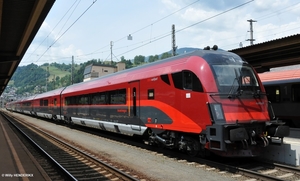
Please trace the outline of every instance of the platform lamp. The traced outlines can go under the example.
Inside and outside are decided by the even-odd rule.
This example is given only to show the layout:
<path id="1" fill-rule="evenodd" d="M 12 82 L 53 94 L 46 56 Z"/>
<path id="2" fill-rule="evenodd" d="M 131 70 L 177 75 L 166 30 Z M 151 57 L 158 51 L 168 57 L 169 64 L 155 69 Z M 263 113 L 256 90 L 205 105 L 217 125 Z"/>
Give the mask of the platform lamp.
<path id="1" fill-rule="evenodd" d="M 130 33 L 127 37 L 127 40 L 132 40 L 132 37 Z"/>

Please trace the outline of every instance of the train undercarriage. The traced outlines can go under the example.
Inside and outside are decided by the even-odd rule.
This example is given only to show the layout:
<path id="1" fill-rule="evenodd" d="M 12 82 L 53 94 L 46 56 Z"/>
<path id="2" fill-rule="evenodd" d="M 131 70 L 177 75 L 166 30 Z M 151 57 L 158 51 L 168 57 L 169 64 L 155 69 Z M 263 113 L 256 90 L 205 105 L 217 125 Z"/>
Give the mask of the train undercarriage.
<path id="1" fill-rule="evenodd" d="M 172 131 L 163 131 L 163 132 L 155 130 L 148 131 L 149 144 L 171 149 L 177 149 L 186 153 L 191 156 L 195 156 L 199 155 L 203 157 L 209 156 L 211 152 L 226 157 L 248 157 L 259 156 L 263 148 L 268 146 L 270 144 L 282 144 L 282 138 L 289 135 L 289 127 L 285 126 L 280 123 L 269 123 L 269 125 L 258 123 L 253 123 L 251 124 L 215 125 L 207 127 L 207 130 L 198 135 L 194 134 L 183 133 Z"/>
<path id="2" fill-rule="evenodd" d="M 198 154 L 203 155 L 207 152 L 204 147 L 204 146 L 200 144 L 199 137 L 199 135 L 196 135 L 184 133 L 180 133 L 172 131 L 163 131 L 165 132 L 159 134 L 152 131 L 148 131 L 149 137 L 148 137 L 150 146 L 151 145 L 153 145 L 170 149 L 178 149 L 178 150 L 186 153 L 191 156 L 197 156 Z"/>

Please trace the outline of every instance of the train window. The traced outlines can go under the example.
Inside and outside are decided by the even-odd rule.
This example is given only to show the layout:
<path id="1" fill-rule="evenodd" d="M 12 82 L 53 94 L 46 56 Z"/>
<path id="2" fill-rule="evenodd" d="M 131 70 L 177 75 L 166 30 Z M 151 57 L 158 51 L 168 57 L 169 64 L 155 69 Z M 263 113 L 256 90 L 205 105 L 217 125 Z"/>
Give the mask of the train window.
<path id="1" fill-rule="evenodd" d="M 57 99 L 55 97 L 54 102 L 54 106 L 57 106 Z"/>
<path id="2" fill-rule="evenodd" d="M 182 72 L 178 72 L 176 73 L 172 73 L 172 77 L 175 88 L 180 89 L 184 88 L 183 87 L 182 76 Z"/>
<path id="3" fill-rule="evenodd" d="M 269 101 L 274 102 L 280 102 L 280 98 L 281 96 L 280 91 L 280 87 L 278 86 L 265 86 L 265 88 L 267 95 Z"/>
<path id="4" fill-rule="evenodd" d="M 292 85 L 292 101 L 295 102 L 300 102 L 300 84 L 296 84 Z"/>
<path id="5" fill-rule="evenodd" d="M 173 72 L 172 77 L 174 84 L 175 88 L 182 89 L 186 89 L 195 91 L 199 92 L 203 92 L 203 88 L 201 83 L 199 79 L 193 72 L 185 70 L 185 71 L 174 73 Z"/>
<path id="6" fill-rule="evenodd" d="M 88 95 L 84 95 L 79 97 L 78 98 L 78 103 L 76 104 L 83 105 L 88 105 L 89 103 L 89 99 Z"/>
<path id="7" fill-rule="evenodd" d="M 97 94 L 93 94 L 91 98 L 91 102 L 93 105 L 98 104 L 106 104 L 106 97 L 105 93 L 95 93 Z"/>
<path id="8" fill-rule="evenodd" d="M 65 105 L 83 105 L 94 104 L 92 105 L 101 104 L 126 104 L 126 89 L 121 89 L 119 90 L 109 91 L 105 92 L 97 93 L 89 95 L 76 96 L 68 97 L 65 98 Z"/>
<path id="9" fill-rule="evenodd" d="M 168 74 L 165 74 L 160 76 L 163 81 L 169 85 L 170 85 L 170 80 L 169 82 Z"/>
<path id="10" fill-rule="evenodd" d="M 76 97 L 66 97 L 65 100 L 65 105 L 75 105 L 76 103 Z"/>
<path id="11" fill-rule="evenodd" d="M 43 102 L 44 104 L 42 105 L 47 106 L 48 106 L 48 100 L 44 100 Z"/>
<path id="12" fill-rule="evenodd" d="M 192 87 L 192 72 L 186 71 L 184 71 L 183 74 L 183 88 L 186 89 L 190 89 L 191 91 Z"/>
<path id="13" fill-rule="evenodd" d="M 64 104 L 66 105 L 70 105 L 70 98 L 68 96 L 66 99 L 65 97 L 65 101 Z"/>
<path id="14" fill-rule="evenodd" d="M 250 67 L 246 65 L 233 65 L 215 64 L 217 65 L 212 65 L 212 69 L 214 74 L 219 91 L 220 92 L 224 93 L 233 92 L 237 92 L 239 89 L 245 91 L 255 91 L 260 90 L 260 88 L 255 75 L 251 67 Z"/>
<path id="15" fill-rule="evenodd" d="M 43 106 L 43 100 L 41 98 L 40 102 L 40 106 Z"/>
<path id="16" fill-rule="evenodd" d="M 121 89 L 119 90 L 111 91 L 109 92 L 110 100 L 110 104 L 126 104 L 126 89 Z"/>
<path id="17" fill-rule="evenodd" d="M 148 92 L 148 99 L 150 100 L 154 99 L 154 89 L 149 89 Z"/>
<path id="18" fill-rule="evenodd" d="M 183 77 L 184 83 L 185 86 L 187 86 L 183 88 L 187 89 L 191 89 L 194 90 L 192 91 L 203 92 L 203 88 L 201 83 L 199 79 L 193 72 L 189 71 L 184 71 Z"/>

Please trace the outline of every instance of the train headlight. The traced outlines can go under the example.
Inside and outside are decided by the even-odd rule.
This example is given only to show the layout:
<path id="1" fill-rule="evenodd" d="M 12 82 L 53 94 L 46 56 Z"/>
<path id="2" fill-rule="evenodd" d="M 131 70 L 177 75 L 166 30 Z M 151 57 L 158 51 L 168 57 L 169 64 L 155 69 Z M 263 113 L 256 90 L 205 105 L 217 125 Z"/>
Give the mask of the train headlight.
<path id="1" fill-rule="evenodd" d="M 222 105 L 220 104 L 215 103 L 213 104 L 209 104 L 209 107 L 212 119 L 215 122 L 225 122 L 224 113 L 222 107 Z"/>

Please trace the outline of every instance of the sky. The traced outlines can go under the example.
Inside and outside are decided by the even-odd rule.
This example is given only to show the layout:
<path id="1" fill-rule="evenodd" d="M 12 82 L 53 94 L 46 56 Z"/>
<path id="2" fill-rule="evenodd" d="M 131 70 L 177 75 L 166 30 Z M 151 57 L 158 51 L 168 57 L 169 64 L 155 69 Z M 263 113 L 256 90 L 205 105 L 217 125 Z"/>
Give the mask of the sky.
<path id="1" fill-rule="evenodd" d="M 253 31 L 254 45 L 300 33 L 300 0 L 217 0 L 213 1 L 207 0 L 95 0 L 56 0 L 53 6 L 21 61 L 20 65 L 52 63 L 53 62 L 71 64 L 73 55 L 73 62 L 79 64 L 94 59 L 105 61 L 109 60 L 120 61 L 122 56 L 126 59 L 132 59 L 138 55 L 149 56 L 163 53 L 172 50 L 172 25 L 175 25 L 175 41 L 178 48 L 190 47 L 199 48 L 216 45 L 220 48 L 226 50 L 231 50 L 236 48 L 250 46 L 250 26 L 248 20 L 253 19 Z M 133 40 L 127 39 L 130 34 Z"/>

